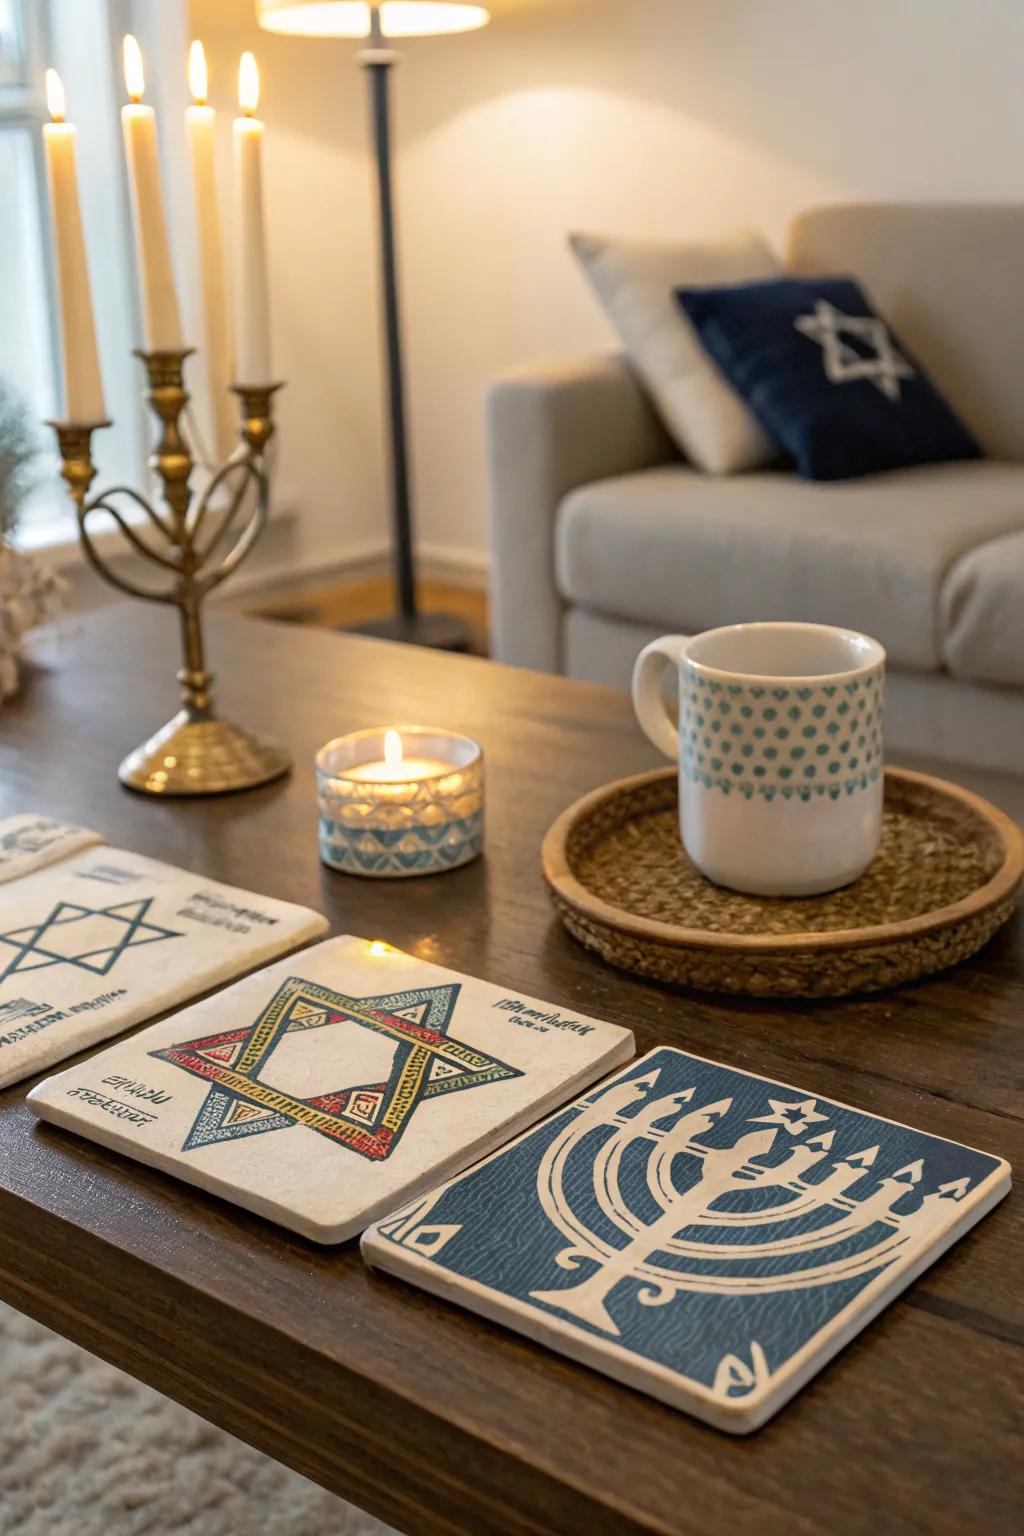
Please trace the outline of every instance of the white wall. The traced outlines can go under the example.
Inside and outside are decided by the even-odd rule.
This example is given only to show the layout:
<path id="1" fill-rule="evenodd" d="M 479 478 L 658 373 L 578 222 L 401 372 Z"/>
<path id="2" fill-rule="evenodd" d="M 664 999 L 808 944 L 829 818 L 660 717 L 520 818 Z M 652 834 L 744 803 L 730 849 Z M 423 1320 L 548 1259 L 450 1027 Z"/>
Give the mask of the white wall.
<path id="1" fill-rule="evenodd" d="M 398 76 L 401 218 L 420 536 L 430 547 L 483 552 L 486 546 L 481 405 L 489 378 L 533 356 L 605 347 L 610 338 L 564 247 L 571 226 L 639 233 L 703 233 L 753 223 L 778 240 L 790 213 L 813 202 L 854 198 L 1019 198 L 1024 187 L 1024 123 L 1019 87 L 1024 23 L 1019 0 L 577 0 L 530 7 L 521 2 L 483 33 L 409 44 Z M 275 323 L 281 370 L 291 383 L 282 407 L 282 477 L 304 505 L 303 550 L 326 555 L 384 534 L 373 225 L 364 101 L 351 44 L 275 38 L 255 30 L 252 0 L 192 0 L 194 25 L 208 43 L 221 89 L 243 46 L 255 46 L 265 70 Z"/>
<path id="2" fill-rule="evenodd" d="M 217 107 L 226 223 L 230 223 L 230 131 L 239 53 L 250 46 L 257 54 L 262 76 L 261 114 L 267 121 L 264 155 L 269 232 L 275 373 L 288 385 L 276 400 L 279 429 L 277 483 L 302 511 L 292 561 L 305 568 L 358 553 L 386 536 L 371 211 L 363 98 L 350 46 L 276 38 L 256 28 L 254 0 L 191 0 L 193 31 L 206 45 L 211 77 L 210 102 Z"/>

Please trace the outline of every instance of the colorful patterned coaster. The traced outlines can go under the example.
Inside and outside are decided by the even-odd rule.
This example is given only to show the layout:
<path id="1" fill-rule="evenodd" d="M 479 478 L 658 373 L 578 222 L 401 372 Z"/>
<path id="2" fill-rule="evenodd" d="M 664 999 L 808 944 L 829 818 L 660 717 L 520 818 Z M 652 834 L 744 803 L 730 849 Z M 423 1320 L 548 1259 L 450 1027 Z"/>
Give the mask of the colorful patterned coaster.
<path id="1" fill-rule="evenodd" d="M 35 1088 L 28 1101 L 35 1114 L 234 1201 L 320 1243 L 339 1243 L 397 1206 L 501 1143 L 634 1053 L 630 1031 L 564 1011 L 415 959 L 384 944 L 349 937 L 320 944 L 118 1044 Z"/>
<path id="2" fill-rule="evenodd" d="M 238 890 L 134 854 L 100 845 L 0 886 L 0 1086 L 19 1080 L 116 1033 L 215 987 L 324 933 L 327 920 L 310 910 Z"/>
<path id="3" fill-rule="evenodd" d="M 668 1047 L 657 1049 L 468 1172 L 366 1232 L 361 1243 L 365 1260 L 730 1432 L 743 1434 L 761 1426 L 895 1296 L 1009 1192 L 1010 1168 L 1001 1159 Z"/>

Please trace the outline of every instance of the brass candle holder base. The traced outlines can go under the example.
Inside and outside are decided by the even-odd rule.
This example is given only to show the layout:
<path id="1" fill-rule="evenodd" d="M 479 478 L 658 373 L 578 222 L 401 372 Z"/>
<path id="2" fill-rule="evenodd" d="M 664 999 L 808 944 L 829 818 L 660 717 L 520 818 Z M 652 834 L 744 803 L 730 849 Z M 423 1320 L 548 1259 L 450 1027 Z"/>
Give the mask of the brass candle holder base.
<path id="1" fill-rule="evenodd" d="M 119 767 L 119 778 L 126 787 L 142 793 L 175 796 L 223 794 L 256 787 L 286 774 L 292 765 L 289 754 L 276 743 L 212 715 L 183 709 L 157 733 L 127 756 Z"/>
<path id="2" fill-rule="evenodd" d="M 182 690 L 182 710 L 120 764 L 119 779 L 128 787 L 143 794 L 190 796 L 234 792 L 264 784 L 290 771 L 291 759 L 283 747 L 218 717 L 213 707 L 201 623 L 201 604 L 207 594 L 235 571 L 263 531 L 269 510 L 269 491 L 264 452 L 273 433 L 272 398 L 278 386 L 233 386 L 241 407 L 240 444 L 213 475 L 201 495 L 194 501 L 188 485 L 194 463 L 179 424 L 189 397 L 183 386 L 183 364 L 190 351 L 138 353 L 147 370 L 147 399 L 161 424 L 161 436 L 149 462 L 162 484 L 162 509 L 129 487 L 119 487 L 87 500 L 96 473 L 91 450 L 92 432 L 111 423 L 86 424 L 52 423 L 60 446 L 63 474 L 75 503 L 82 546 L 93 569 L 110 584 L 128 595 L 178 608 L 185 665 L 177 674 Z M 94 544 L 88 519 L 97 512 L 108 513 L 133 551 L 168 575 L 162 587 L 146 587 L 114 570 Z M 250 489 L 256 494 L 247 520 L 238 520 Z M 116 498 L 130 501 L 134 515 L 129 517 Z"/>

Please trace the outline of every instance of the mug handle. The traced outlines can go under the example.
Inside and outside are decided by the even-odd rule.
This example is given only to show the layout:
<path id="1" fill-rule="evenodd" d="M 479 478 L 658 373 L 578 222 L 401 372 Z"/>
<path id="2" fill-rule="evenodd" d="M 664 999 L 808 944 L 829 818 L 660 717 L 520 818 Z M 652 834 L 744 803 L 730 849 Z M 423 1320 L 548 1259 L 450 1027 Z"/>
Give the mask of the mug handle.
<path id="1" fill-rule="evenodd" d="M 662 673 L 667 662 L 678 667 L 684 658 L 684 650 L 691 637 L 680 635 L 662 637 L 646 645 L 637 658 L 632 677 L 632 700 L 639 723 L 651 743 L 673 761 L 679 758 L 679 734 L 667 711 L 661 689 Z"/>

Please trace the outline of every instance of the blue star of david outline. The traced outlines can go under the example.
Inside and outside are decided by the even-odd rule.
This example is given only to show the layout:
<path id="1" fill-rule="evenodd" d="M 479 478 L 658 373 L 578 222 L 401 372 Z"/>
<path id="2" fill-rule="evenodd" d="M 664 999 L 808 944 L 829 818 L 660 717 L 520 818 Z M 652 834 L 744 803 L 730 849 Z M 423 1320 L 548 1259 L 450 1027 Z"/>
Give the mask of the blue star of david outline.
<path id="1" fill-rule="evenodd" d="M 451 983 L 355 999 L 297 978 L 289 978 L 251 1026 L 185 1042 L 149 1053 L 192 1074 L 214 1080 L 181 1148 L 185 1152 L 241 1138 L 303 1125 L 372 1160 L 383 1160 L 394 1150 L 420 1102 L 522 1075 L 519 1070 L 447 1034 L 462 985 Z M 286 1033 L 340 1022 L 378 1030 L 397 1042 L 389 1077 L 384 1084 L 356 1084 L 305 1099 L 288 1099 L 287 1107 L 274 1114 L 267 1109 L 288 1098 L 259 1077 Z M 410 1059 L 416 1051 L 429 1053 L 431 1068 L 440 1065 L 446 1076 L 423 1072 L 411 1095 L 405 1082 Z M 380 1099 L 375 1114 L 357 1123 L 346 1110 L 363 1093 Z M 237 1071 L 227 1064 L 226 1054 L 246 1064 Z M 425 1045 L 419 1029 L 432 1032 L 436 1041 Z M 298 1015 L 298 1008 L 312 1016 L 312 1023 Z M 240 1109 L 255 1118 L 236 1119 Z M 215 1080 L 218 1075 L 230 1078 L 228 1086 Z M 256 1049 L 250 1049 L 254 1038 L 261 1032 Z M 403 1025 L 410 1031 L 403 1041 Z"/>
<path id="2" fill-rule="evenodd" d="M 185 937 L 182 933 L 145 921 L 155 898 L 150 897 L 119 903 L 103 908 L 94 908 L 75 903 L 59 901 L 42 922 L 17 928 L 0 935 L 0 944 L 13 948 L 15 953 L 0 972 L 0 982 L 21 971 L 46 969 L 56 965 L 66 965 L 98 975 L 107 975 L 127 950 L 168 939 Z M 113 943 L 100 945 L 76 955 L 66 955 L 46 946 L 45 939 L 50 930 L 92 918 L 104 918 L 121 927 L 122 931 Z"/>

